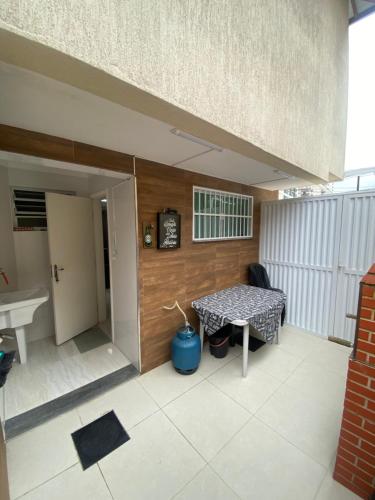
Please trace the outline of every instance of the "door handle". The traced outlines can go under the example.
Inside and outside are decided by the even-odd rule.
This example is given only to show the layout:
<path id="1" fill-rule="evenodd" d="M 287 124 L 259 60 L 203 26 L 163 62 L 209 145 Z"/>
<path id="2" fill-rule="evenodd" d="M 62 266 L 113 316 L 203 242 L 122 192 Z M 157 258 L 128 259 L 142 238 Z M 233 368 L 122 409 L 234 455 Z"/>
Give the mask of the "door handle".
<path id="1" fill-rule="evenodd" d="M 58 271 L 62 271 L 65 269 L 63 268 L 58 268 L 58 267 L 56 264 L 52 267 L 54 267 L 54 277 L 56 282 L 57 282 L 61 281 L 59 280 L 59 276 Z"/>

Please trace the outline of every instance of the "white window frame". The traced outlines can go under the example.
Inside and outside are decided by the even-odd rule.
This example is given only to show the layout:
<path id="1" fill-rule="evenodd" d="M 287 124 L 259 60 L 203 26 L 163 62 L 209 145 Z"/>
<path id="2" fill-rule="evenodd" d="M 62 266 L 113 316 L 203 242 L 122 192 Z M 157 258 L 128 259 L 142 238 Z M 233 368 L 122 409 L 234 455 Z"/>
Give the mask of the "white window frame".
<path id="1" fill-rule="evenodd" d="M 192 238 L 193 242 L 200 242 L 219 241 L 243 239 L 251 239 L 253 236 L 253 196 L 237 193 L 213 189 L 197 186 L 193 186 L 192 217 L 193 217 L 192 230 Z M 196 211 L 195 206 L 195 193 L 218 197 L 220 207 L 218 212 L 204 212 Z M 204 225 L 208 219 L 210 230 L 208 231 L 211 235 L 212 221 L 213 217 L 219 217 L 219 236 L 195 236 L 196 222 L 196 218 L 201 216 L 205 217 Z M 245 200 L 247 200 L 248 209 L 246 214 L 236 214 L 232 213 L 226 214 L 224 208 L 224 201 L 226 197 L 241 203 Z M 238 222 L 247 220 L 248 234 L 243 236 L 234 234 L 233 227 L 236 227 L 238 234 Z M 232 225 L 232 234 L 225 237 L 225 225 L 227 222 L 229 231 L 229 225 Z"/>
<path id="2" fill-rule="evenodd" d="M 18 231 L 18 228 L 22 228 L 23 226 L 18 224 L 18 218 L 37 219 L 43 219 L 47 220 L 47 212 L 17 212 L 16 205 L 16 200 L 22 200 L 22 198 L 17 198 L 15 191 L 24 191 L 42 193 L 46 193 L 50 192 L 60 194 L 71 195 L 73 196 L 77 194 L 73 191 L 69 191 L 52 189 L 44 188 L 37 188 L 33 187 L 31 188 L 24 186 L 11 186 L 10 189 L 11 193 L 11 197 L 13 212 L 13 229 Z M 47 225 L 45 226 L 27 226 L 29 230 L 40 231 L 47 231 Z M 25 201 L 34 201 L 33 199 L 25 198 Z"/>

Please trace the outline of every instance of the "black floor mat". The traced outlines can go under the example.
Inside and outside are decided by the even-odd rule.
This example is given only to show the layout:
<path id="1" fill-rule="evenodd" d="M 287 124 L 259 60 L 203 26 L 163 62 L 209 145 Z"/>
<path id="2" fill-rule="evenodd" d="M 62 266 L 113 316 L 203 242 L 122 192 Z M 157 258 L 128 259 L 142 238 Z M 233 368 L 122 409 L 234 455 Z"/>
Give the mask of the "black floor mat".
<path id="1" fill-rule="evenodd" d="M 115 411 L 111 411 L 96 420 L 76 431 L 71 435 L 79 456 L 82 466 L 84 470 L 97 462 L 129 440 L 130 438 L 122 426 L 114 412 Z"/>

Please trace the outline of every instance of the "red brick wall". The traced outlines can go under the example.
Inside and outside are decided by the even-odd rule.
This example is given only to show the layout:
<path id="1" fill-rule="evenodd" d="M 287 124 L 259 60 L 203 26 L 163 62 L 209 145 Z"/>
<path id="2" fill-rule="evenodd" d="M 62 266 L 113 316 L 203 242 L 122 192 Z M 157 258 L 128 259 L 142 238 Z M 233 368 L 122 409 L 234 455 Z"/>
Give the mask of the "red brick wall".
<path id="1" fill-rule="evenodd" d="M 352 357 L 349 361 L 344 407 L 341 430 L 334 473 L 334 478 L 349 489 L 364 499 L 369 499 L 375 492 L 375 265 L 373 265 L 366 276 L 361 280 L 356 336 L 354 349 Z"/>

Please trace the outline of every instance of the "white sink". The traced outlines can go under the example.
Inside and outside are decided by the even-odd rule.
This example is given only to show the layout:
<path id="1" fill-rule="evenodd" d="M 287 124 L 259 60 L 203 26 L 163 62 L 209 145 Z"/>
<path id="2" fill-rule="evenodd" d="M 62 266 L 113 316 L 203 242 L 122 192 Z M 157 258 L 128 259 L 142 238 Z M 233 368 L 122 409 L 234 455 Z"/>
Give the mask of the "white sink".
<path id="1" fill-rule="evenodd" d="M 37 288 L 30 290 L 22 290 L 4 293 L 0 293 L 0 329 L 15 328 L 20 360 L 21 363 L 25 363 L 27 359 L 27 350 L 24 325 L 32 323 L 35 310 L 43 303 L 49 299 L 49 291 L 45 288 Z"/>

